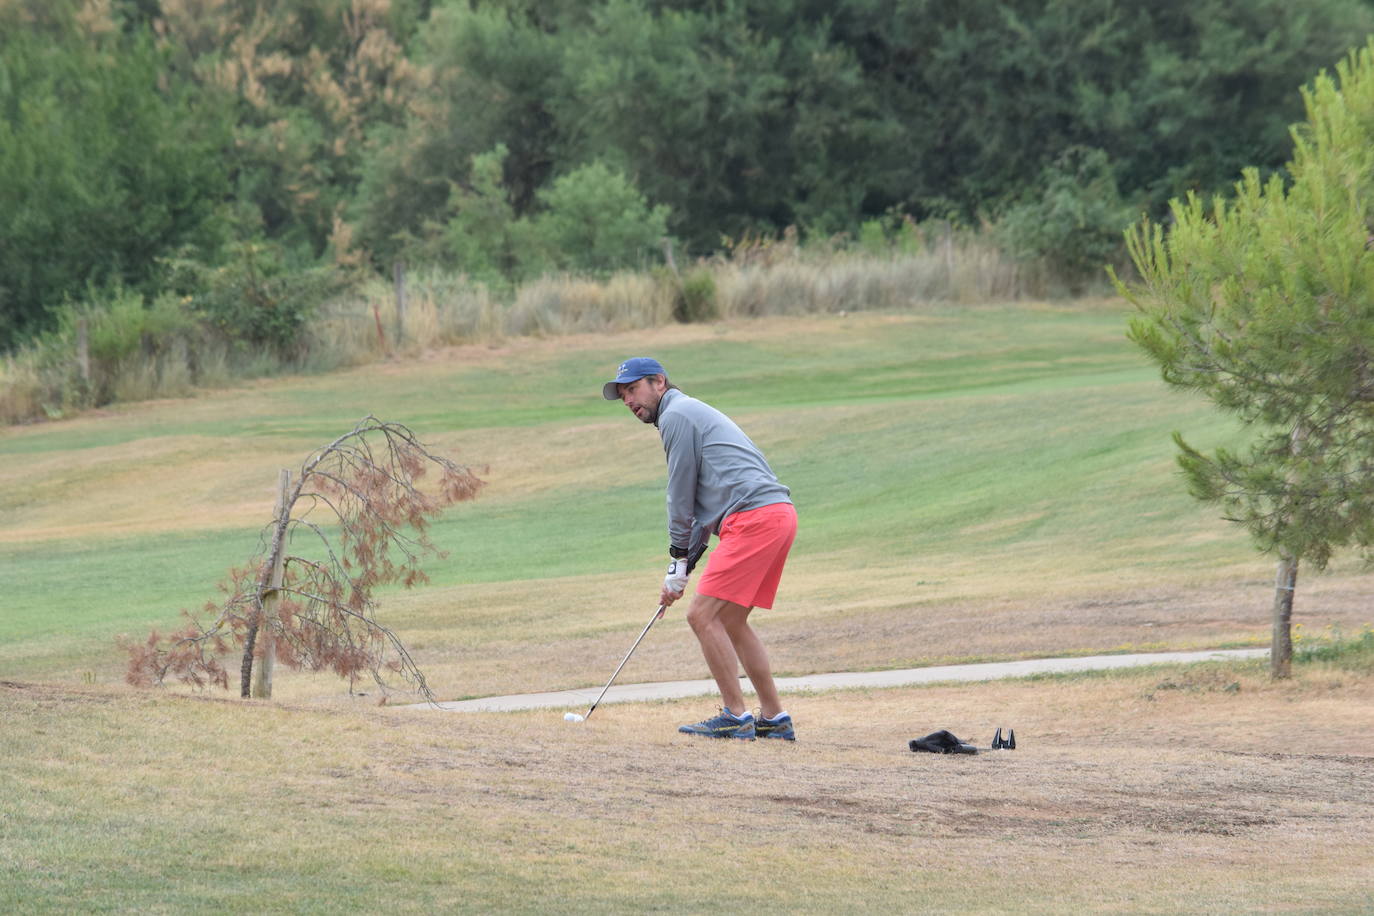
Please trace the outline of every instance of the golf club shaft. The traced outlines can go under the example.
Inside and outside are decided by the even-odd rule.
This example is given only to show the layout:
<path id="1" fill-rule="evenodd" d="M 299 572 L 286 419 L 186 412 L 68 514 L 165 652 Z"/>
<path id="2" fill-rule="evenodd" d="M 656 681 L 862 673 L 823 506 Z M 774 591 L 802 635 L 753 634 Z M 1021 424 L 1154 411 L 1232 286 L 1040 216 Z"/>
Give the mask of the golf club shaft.
<path id="1" fill-rule="evenodd" d="M 604 697 L 606 693 L 637 647 L 653 625 L 664 613 L 666 606 L 660 604 L 654 615 L 645 626 L 643 630 L 612 675 L 596 700 L 589 708 L 584 718 L 589 718 Z"/>
<path id="2" fill-rule="evenodd" d="M 630 658 L 653 624 L 664 615 L 667 605 L 661 603 L 638 637 L 607 682 L 596 701 L 592 703 L 584 717 L 589 718 L 606 694 L 612 684 Z M 707 548 L 707 543 L 703 542 L 689 555 L 687 569 L 689 575 L 696 564 Z"/>

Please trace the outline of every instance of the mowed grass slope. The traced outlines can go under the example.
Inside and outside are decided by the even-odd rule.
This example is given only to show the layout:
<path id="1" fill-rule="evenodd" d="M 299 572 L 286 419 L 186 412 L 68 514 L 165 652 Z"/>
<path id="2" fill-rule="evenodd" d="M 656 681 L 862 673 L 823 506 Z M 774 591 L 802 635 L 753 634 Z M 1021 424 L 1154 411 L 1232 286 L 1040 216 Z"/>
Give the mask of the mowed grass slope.
<path id="1" fill-rule="evenodd" d="M 976 658 L 1266 643 L 1269 563 L 1253 553 L 1243 534 L 1185 496 L 1174 469 L 1169 432 L 1178 428 L 1204 446 L 1236 435 L 1206 404 L 1169 393 L 1123 336 L 1124 316 L 1119 302 L 788 319 L 672 328 L 616 336 L 514 341 L 499 348 L 472 347 L 330 376 L 275 380 L 188 400 L 151 403 L 0 433 L 0 558 L 7 584 L 0 620 L 0 671 L 32 679 L 119 681 L 122 663 L 113 638 L 175 626 L 179 610 L 214 598 L 225 569 L 251 557 L 270 512 L 277 467 L 292 467 L 368 413 L 409 424 L 428 442 L 483 470 L 490 484 L 478 501 L 452 509 L 433 534 L 450 556 L 430 562 L 431 586 L 383 595 L 382 618 L 402 635 L 442 698 L 587 685 L 598 682 L 654 606 L 664 548 L 662 451 L 655 432 L 598 395 L 600 383 L 625 355 L 655 353 L 685 390 L 725 409 L 760 443 L 798 505 L 803 525 L 776 612 L 761 616 L 782 673 L 903 666 Z M 702 676 L 689 633 L 676 616 L 643 647 L 626 681 Z M 1349 574 L 1304 584 L 1298 610 L 1312 624 L 1360 622 Z M 338 685 L 287 677 L 278 689 L 296 698 L 338 693 Z"/>

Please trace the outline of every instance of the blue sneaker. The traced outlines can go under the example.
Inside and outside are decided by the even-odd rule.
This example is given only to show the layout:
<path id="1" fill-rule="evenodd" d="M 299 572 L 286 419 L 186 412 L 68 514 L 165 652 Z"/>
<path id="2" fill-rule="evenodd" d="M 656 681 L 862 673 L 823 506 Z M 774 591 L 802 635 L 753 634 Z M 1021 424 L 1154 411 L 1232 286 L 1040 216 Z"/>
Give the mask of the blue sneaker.
<path id="1" fill-rule="evenodd" d="M 743 716 L 735 716 L 728 707 L 724 707 L 720 715 L 696 724 L 680 726 L 679 732 L 683 733 L 715 738 L 733 738 L 747 740 L 755 740 L 755 721 L 752 713 L 747 713 Z"/>
<path id="2" fill-rule="evenodd" d="M 761 716 L 756 717 L 755 730 L 757 737 L 763 739 L 779 739 L 791 741 L 795 741 L 796 737 L 791 716 L 785 712 L 781 712 L 778 716 L 771 720 Z"/>

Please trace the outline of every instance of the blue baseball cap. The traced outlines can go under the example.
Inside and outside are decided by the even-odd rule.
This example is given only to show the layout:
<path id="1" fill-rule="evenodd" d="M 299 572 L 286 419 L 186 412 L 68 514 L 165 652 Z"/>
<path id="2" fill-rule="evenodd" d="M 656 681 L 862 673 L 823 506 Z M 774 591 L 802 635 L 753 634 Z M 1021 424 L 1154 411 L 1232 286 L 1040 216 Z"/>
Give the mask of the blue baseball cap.
<path id="1" fill-rule="evenodd" d="M 617 389 L 618 385 L 631 383 L 647 376 L 656 375 L 667 375 L 666 371 L 657 360 L 647 357 L 636 357 L 625 360 L 618 368 L 617 377 L 603 385 L 603 397 L 607 400 L 613 401 L 621 399 Z"/>

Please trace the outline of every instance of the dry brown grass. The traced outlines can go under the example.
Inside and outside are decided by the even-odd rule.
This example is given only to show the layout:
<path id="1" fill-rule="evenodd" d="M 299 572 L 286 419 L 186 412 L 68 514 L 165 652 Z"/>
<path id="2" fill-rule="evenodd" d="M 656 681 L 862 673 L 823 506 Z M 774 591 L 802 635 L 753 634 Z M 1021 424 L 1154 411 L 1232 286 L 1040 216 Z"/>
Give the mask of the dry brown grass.
<path id="1" fill-rule="evenodd" d="M 74 688 L 0 684 L 8 830 L 0 839 L 0 869 L 29 912 L 75 908 L 178 909 L 180 905 L 260 911 L 363 909 L 489 911 L 670 912 L 1359 912 L 1374 906 L 1369 883 L 1374 809 L 1374 684 L 1369 677 L 1308 670 L 1295 682 L 1271 685 L 1258 667 L 1206 666 L 1037 682 L 841 693 L 791 698 L 799 742 L 713 742 L 676 735 L 674 725 L 708 712 L 701 703 L 606 706 L 584 725 L 568 725 L 553 712 L 472 715 L 365 707 L 332 711 Z M 999 724 L 1016 727 L 1019 749 L 964 758 L 911 754 L 905 742 L 940 727 L 984 744 Z M 121 896 L 101 898 L 101 881 L 117 881 Z"/>

